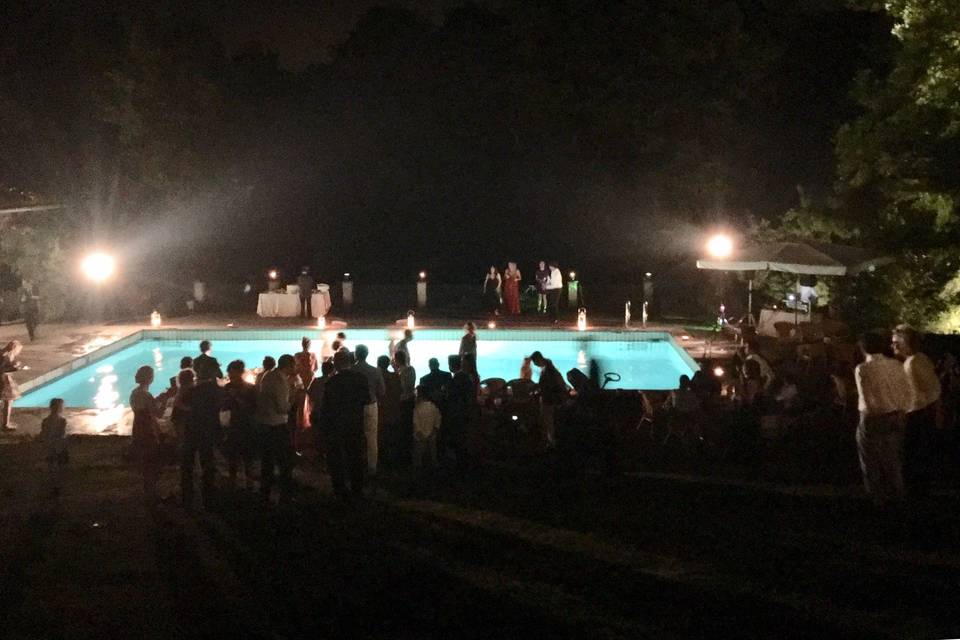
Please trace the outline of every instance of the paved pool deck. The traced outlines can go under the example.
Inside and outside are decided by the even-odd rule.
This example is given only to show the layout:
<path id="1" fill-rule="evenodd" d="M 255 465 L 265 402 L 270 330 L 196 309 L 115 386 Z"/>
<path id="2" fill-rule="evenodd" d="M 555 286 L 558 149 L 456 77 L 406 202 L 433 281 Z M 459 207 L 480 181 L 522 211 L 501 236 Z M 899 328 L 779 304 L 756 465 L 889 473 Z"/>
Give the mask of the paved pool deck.
<path id="1" fill-rule="evenodd" d="M 0 344 L 17 338 L 25 345 L 20 359 L 30 368 L 13 374 L 15 381 L 21 385 L 107 345 L 151 327 L 145 323 L 62 323 L 40 325 L 35 342 L 29 342 L 23 323 L 0 325 Z M 254 315 L 201 314 L 163 320 L 162 329 L 215 329 L 219 331 L 234 329 L 293 329 L 316 330 L 316 321 L 308 322 L 295 318 L 261 318 Z M 733 356 L 736 345 L 729 335 L 715 336 L 677 323 L 648 323 L 646 327 L 632 325 L 630 331 L 667 331 L 694 359 L 713 358 L 722 360 Z M 123 434 L 129 432 L 121 425 L 116 428 L 105 428 L 97 410 L 74 409 L 68 411 L 71 432 L 81 434 Z M 19 408 L 15 406 L 13 420 L 15 431 L 0 434 L 0 443 L 37 435 L 44 410 L 32 408 Z M 528 329 L 567 331 L 575 329 L 572 319 L 564 319 L 557 325 L 538 317 L 496 318 L 497 329 Z M 381 316 L 350 317 L 345 319 L 330 315 L 328 319 L 328 329 L 373 328 L 389 328 L 401 325 L 402 320 Z M 417 316 L 417 327 L 423 329 L 460 327 L 467 319 L 461 317 L 434 315 L 425 312 Z M 622 318 L 591 318 L 589 330 L 624 330 Z M 482 329 L 486 322 L 476 321 Z"/>

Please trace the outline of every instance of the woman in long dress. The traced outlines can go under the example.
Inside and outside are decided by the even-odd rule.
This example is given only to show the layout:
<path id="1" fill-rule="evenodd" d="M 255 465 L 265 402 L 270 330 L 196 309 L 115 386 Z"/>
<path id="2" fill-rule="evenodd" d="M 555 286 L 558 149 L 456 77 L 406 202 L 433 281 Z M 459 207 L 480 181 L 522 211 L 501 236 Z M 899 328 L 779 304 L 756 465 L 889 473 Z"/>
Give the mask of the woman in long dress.
<path id="1" fill-rule="evenodd" d="M 491 265 L 487 273 L 485 278 L 483 291 L 484 305 L 485 310 L 494 314 L 499 314 L 499 309 L 501 302 L 501 288 L 502 282 L 501 277 L 495 266 Z"/>
<path id="2" fill-rule="evenodd" d="M 142 366 L 136 371 L 135 380 L 137 387 L 131 392 L 130 405 L 134 415 L 132 430 L 132 454 L 139 466 L 142 478 L 145 496 L 150 504 L 157 500 L 157 484 L 160 468 L 160 439 L 158 420 L 163 413 L 166 402 L 172 390 L 165 392 L 154 398 L 148 389 L 154 380 L 154 369 L 150 366 Z"/>
<path id="3" fill-rule="evenodd" d="M 538 297 L 537 313 L 545 314 L 547 310 L 547 306 L 546 287 L 549 282 L 550 276 L 550 272 L 545 262 L 541 260 L 538 265 L 538 268 L 535 274 L 535 278 Z"/>
<path id="4" fill-rule="evenodd" d="M 522 276 L 515 262 L 509 262 L 507 267 L 503 275 L 503 296 L 507 314 L 512 315 L 519 315 L 521 311 L 520 308 L 520 284 Z"/>
<path id="5" fill-rule="evenodd" d="M 12 377 L 12 373 L 22 369 L 22 364 L 17 360 L 22 350 L 22 344 L 17 340 L 12 340 L 0 352 L 0 404 L 0 430 L 13 430 L 10 421 L 14 401 L 21 395 L 18 387 Z"/>

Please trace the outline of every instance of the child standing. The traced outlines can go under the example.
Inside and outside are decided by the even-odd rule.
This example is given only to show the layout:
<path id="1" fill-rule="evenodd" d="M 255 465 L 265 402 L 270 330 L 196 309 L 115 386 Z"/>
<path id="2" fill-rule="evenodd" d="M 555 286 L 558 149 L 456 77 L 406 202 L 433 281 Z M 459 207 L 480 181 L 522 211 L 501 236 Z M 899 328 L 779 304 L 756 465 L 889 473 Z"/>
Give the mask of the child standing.
<path id="1" fill-rule="evenodd" d="M 415 477 L 420 477 L 423 472 L 425 458 L 432 472 L 437 467 L 437 436 L 441 423 L 441 414 L 433 398 L 424 391 L 423 387 L 417 387 L 416 394 L 416 403 L 413 413 L 413 434 L 414 438 L 412 463 Z"/>
<path id="2" fill-rule="evenodd" d="M 62 415 L 64 407 L 64 399 L 54 398 L 49 404 L 50 414 L 41 422 L 41 433 L 46 449 L 46 458 L 52 486 L 52 496 L 60 495 L 61 475 L 68 462 L 68 455 L 66 443 L 66 420 Z"/>

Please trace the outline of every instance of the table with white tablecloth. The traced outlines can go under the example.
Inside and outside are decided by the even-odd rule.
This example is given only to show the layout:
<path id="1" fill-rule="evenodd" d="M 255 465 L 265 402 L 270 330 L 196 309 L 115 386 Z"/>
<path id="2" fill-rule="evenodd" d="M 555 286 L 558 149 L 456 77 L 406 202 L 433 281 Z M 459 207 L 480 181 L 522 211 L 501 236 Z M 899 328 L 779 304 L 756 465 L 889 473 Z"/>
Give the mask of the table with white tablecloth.
<path id="1" fill-rule="evenodd" d="M 298 293 L 270 292 L 258 294 L 257 315 L 261 317 L 296 317 L 300 315 L 300 297 Z M 325 316 L 331 307 L 331 301 L 329 290 L 323 291 L 313 291 L 311 298 L 311 304 L 313 317 Z"/>
<path id="2" fill-rule="evenodd" d="M 766 336 L 777 337 L 777 332 L 774 325 L 778 322 L 786 322 L 792 325 L 796 322 L 797 324 L 808 323 L 820 323 L 823 316 L 819 313 L 796 313 L 792 310 L 788 309 L 762 309 L 760 313 L 759 321 L 757 325 L 757 334 Z"/>

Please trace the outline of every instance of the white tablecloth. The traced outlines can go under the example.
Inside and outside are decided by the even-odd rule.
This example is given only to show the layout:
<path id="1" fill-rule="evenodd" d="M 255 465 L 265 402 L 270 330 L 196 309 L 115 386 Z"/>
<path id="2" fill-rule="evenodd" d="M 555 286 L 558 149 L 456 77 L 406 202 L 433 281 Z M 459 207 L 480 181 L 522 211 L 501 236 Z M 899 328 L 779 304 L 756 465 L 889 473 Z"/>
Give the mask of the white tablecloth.
<path id="1" fill-rule="evenodd" d="M 260 293 L 258 298 L 257 313 L 259 317 L 297 317 L 300 313 L 300 298 L 298 294 L 291 294 L 275 292 Z M 313 317 L 325 316 L 330 309 L 331 301 L 329 291 L 317 291 L 312 294 L 312 311 Z"/>
<path id="2" fill-rule="evenodd" d="M 785 309 L 762 309 L 760 315 L 757 327 L 757 334 L 766 336 L 777 337 L 777 333 L 774 324 L 781 321 L 794 325 L 795 320 L 799 323 L 817 323 L 821 321 L 821 314 L 817 313 L 810 314 L 804 313 L 795 314 L 793 310 Z"/>

